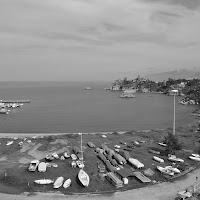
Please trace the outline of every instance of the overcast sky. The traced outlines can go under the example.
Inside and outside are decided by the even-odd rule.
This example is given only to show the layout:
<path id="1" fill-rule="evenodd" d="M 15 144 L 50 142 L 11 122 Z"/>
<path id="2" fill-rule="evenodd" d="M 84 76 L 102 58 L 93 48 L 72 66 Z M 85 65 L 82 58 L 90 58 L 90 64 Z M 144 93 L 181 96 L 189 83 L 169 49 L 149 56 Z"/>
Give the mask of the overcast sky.
<path id="1" fill-rule="evenodd" d="M 129 77 L 134 77 L 138 74 L 144 74 L 183 68 L 191 69 L 192 68 L 200 69 L 200 0 L 0 0 L 0 80 L 5 81 L 14 80 L 53 80 L 57 81 L 62 80 L 112 80 L 116 78 Z"/>

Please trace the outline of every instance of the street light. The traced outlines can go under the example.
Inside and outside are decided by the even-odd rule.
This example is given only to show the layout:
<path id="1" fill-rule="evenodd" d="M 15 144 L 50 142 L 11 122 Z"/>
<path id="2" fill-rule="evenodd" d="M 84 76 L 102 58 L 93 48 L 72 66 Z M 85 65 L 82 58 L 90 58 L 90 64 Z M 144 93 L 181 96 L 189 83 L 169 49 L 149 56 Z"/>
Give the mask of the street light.
<path id="1" fill-rule="evenodd" d="M 173 135 L 175 135 L 175 95 L 178 94 L 178 90 L 171 90 L 171 91 L 174 95 L 174 115 L 173 128 Z"/>

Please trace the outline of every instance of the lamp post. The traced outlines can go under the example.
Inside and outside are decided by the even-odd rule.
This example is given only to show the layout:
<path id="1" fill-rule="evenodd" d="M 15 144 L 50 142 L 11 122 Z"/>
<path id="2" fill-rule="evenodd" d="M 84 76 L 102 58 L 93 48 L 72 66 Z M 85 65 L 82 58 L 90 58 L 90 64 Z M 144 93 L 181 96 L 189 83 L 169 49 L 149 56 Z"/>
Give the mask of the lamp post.
<path id="1" fill-rule="evenodd" d="M 172 93 L 173 91 L 174 97 L 174 113 L 173 126 L 173 135 L 175 135 L 175 95 L 178 94 L 178 90 L 171 90 Z"/>

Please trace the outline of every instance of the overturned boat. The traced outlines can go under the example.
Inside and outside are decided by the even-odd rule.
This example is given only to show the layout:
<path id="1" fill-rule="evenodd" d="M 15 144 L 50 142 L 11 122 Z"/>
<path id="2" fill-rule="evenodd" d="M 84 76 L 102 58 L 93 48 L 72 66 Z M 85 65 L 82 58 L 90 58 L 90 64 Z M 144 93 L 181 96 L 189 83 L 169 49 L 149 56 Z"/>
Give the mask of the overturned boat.
<path id="1" fill-rule="evenodd" d="M 43 185 L 48 184 L 54 183 L 53 182 L 53 180 L 49 179 L 38 179 L 40 180 L 35 180 L 34 183 Z"/>
<path id="2" fill-rule="evenodd" d="M 81 183 L 84 187 L 87 187 L 89 184 L 90 179 L 89 178 L 88 174 L 82 169 L 81 168 L 78 174 L 78 178 Z"/>

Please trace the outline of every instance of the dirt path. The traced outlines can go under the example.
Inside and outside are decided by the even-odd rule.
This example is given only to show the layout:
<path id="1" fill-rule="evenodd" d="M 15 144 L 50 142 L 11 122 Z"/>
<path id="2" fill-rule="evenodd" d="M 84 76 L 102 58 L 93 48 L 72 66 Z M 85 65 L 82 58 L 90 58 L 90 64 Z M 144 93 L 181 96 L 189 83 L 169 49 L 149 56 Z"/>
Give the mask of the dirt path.
<path id="1" fill-rule="evenodd" d="M 60 200 L 68 199 L 73 200 L 131 200 L 129 199 L 138 200 L 172 200 L 175 198 L 177 191 L 179 191 L 195 183 L 196 179 L 196 177 L 200 178 L 200 169 L 197 169 L 191 173 L 187 175 L 186 175 L 185 179 L 181 180 L 178 180 L 172 183 L 164 183 L 156 185 L 149 187 L 133 190 L 122 192 L 118 192 L 112 195 L 108 194 L 109 195 L 91 195 L 69 196 L 65 196 L 61 194 L 57 194 L 53 193 L 32 195 L 31 196 L 23 195 L 12 195 L 0 194 L 0 199 L 3 200 L 47 200 L 45 199 L 51 200 L 55 200 L 53 199 Z"/>

